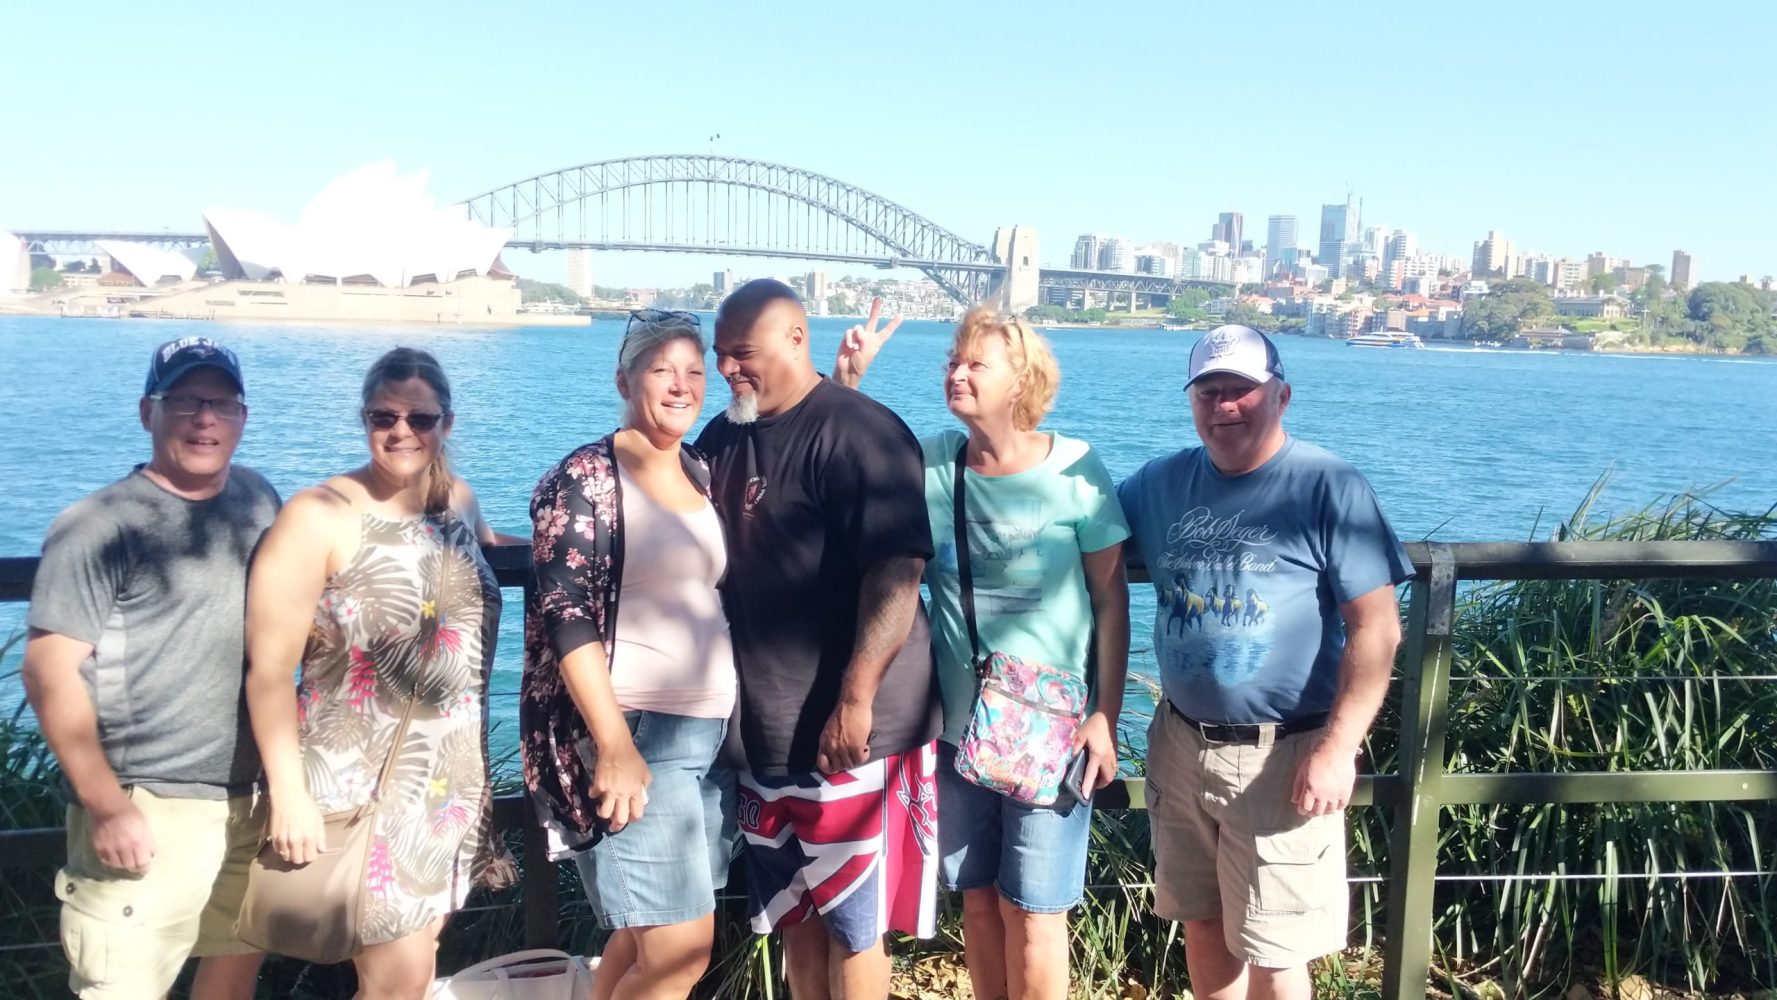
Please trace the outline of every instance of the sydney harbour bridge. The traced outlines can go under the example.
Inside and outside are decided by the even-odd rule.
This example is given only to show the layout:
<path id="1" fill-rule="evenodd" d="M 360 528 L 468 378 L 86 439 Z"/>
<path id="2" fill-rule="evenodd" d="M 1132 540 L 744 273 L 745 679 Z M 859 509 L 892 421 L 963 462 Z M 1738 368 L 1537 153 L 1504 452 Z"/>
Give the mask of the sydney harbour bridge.
<path id="1" fill-rule="evenodd" d="M 1037 302 L 1041 288 L 1080 290 L 1113 297 L 1160 299 L 1186 286 L 1212 283 L 1125 272 L 1044 268 L 1037 263 L 1036 233 L 1028 226 L 1001 226 L 990 244 L 975 243 L 894 201 L 834 178 L 782 164 L 711 154 L 664 154 L 590 162 L 523 179 L 461 201 L 468 218 L 491 227 L 511 227 L 510 249 L 643 251 L 797 259 L 922 272 L 961 304 L 995 298 L 1019 310 Z M 99 239 L 133 240 L 171 247 L 191 247 L 209 242 L 206 234 L 58 230 L 19 230 L 32 253 L 88 254 Z"/>

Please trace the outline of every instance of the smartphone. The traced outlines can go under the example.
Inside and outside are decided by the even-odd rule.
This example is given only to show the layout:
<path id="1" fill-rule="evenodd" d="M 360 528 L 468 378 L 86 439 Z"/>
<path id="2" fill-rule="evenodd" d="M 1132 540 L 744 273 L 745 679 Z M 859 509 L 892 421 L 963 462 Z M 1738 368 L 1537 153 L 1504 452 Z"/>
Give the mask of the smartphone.
<path id="1" fill-rule="evenodd" d="M 1077 803 L 1090 803 L 1090 797 L 1085 790 L 1086 773 L 1089 755 L 1082 749 L 1072 760 L 1064 778 L 1064 786 Z"/>

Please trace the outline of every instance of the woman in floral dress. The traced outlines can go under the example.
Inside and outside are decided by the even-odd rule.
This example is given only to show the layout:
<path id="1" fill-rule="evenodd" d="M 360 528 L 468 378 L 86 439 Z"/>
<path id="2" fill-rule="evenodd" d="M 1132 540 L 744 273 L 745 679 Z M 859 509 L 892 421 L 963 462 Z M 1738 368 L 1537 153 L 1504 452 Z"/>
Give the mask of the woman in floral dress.
<path id="1" fill-rule="evenodd" d="M 510 880 L 511 866 L 491 829 L 484 707 L 501 606 L 500 591 L 479 545 L 510 540 L 490 530 L 468 485 L 452 475 L 443 450 L 453 422 L 449 383 L 434 357 L 404 347 L 379 358 L 364 381 L 361 416 L 371 453 L 367 464 L 293 496 L 266 534 L 251 572 L 248 601 L 248 701 L 253 730 L 264 761 L 270 800 L 268 841 L 290 863 L 307 863 L 324 847 L 322 816 L 360 808 L 375 797 L 378 777 L 409 717 L 376 817 L 360 936 L 365 948 L 355 957 L 363 999 L 420 998 L 430 994 L 437 936 L 447 915 L 462 906 L 473 884 Z"/>

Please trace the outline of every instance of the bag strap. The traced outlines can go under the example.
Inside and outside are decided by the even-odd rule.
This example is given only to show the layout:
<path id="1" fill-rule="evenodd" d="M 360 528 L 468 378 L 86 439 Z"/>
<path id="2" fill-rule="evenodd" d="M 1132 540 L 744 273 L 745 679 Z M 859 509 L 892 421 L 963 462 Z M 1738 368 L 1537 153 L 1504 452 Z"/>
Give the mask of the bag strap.
<path id="1" fill-rule="evenodd" d="M 380 801 L 388 781 L 391 776 L 405 739 L 417 700 L 417 685 L 408 700 L 395 733 L 391 747 L 381 770 L 371 802 L 374 803 Z"/>
<path id="2" fill-rule="evenodd" d="M 953 522 L 962 607 L 972 649 L 971 665 L 978 679 L 985 679 L 987 660 L 981 654 L 973 590 L 969 551 L 966 529 L 966 488 L 965 484 L 967 440 L 966 437 L 956 453 L 953 495 Z"/>

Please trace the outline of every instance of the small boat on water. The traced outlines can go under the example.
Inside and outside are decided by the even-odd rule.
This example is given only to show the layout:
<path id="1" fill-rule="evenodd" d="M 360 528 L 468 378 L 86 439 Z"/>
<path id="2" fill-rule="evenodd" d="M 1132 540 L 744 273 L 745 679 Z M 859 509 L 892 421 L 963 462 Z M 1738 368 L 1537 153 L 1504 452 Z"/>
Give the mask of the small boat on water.
<path id="1" fill-rule="evenodd" d="M 1417 335 L 1395 331 L 1359 334 L 1345 340 L 1346 346 L 1355 347 L 1425 349 L 1425 344 Z"/>

